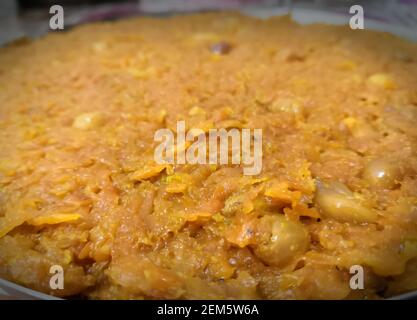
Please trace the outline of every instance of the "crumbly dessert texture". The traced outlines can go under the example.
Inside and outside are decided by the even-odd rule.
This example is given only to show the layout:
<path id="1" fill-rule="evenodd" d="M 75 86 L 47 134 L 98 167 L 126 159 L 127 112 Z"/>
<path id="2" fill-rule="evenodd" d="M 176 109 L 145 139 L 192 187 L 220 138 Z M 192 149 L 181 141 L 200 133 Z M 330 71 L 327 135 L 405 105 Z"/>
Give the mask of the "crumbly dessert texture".
<path id="1" fill-rule="evenodd" d="M 387 34 L 325 25 L 300 26 L 287 17 L 260 20 L 231 13 L 210 13 L 162 18 L 141 18 L 81 26 L 64 33 L 52 33 L 34 41 L 20 41 L 0 49 L 0 277 L 42 292 L 63 297 L 79 296 L 95 299 L 376 299 L 417 289 L 417 45 Z M 155 130 L 172 127 L 181 119 L 191 128 L 261 128 L 263 132 L 263 171 L 257 176 L 244 176 L 240 165 L 157 165 L 153 160 Z M 350 268 L 356 264 L 364 267 L 364 290 L 350 289 Z M 59 264 L 64 270 L 64 290 L 50 289 L 50 267 Z"/>

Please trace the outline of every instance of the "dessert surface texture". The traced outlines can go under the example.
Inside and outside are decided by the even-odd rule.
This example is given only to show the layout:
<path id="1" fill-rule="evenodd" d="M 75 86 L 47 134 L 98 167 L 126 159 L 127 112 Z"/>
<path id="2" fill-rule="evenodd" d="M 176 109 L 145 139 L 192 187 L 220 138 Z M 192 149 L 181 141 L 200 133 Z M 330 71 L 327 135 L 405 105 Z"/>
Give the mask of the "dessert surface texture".
<path id="1" fill-rule="evenodd" d="M 33 41 L 18 41 L 0 49 L 0 278 L 55 296 L 106 299 L 378 299 L 417 289 L 417 45 L 387 34 L 319 24 L 300 26 L 287 16 L 261 20 L 232 13 L 208 13 L 160 18 L 140 18 L 84 25 L 66 32 L 52 33 Z M 263 167 L 260 175 L 244 176 L 241 165 L 161 165 L 154 162 L 154 133 L 161 128 L 176 130 L 177 121 L 184 120 L 187 128 L 262 129 Z M 64 270 L 64 290 L 50 289 L 51 266 L 59 265 Z M 364 290 L 353 290 L 350 286 L 352 265 L 364 269 Z"/>

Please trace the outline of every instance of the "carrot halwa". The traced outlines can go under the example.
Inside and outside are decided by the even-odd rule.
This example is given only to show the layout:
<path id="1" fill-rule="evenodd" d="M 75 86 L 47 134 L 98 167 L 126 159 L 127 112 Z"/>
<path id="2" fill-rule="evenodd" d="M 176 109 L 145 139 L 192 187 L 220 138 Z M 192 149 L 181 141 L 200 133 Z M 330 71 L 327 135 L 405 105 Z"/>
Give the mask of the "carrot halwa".
<path id="1" fill-rule="evenodd" d="M 35 41 L 19 41 L 0 50 L 0 277 L 30 288 L 61 297 L 79 296 L 96 299 L 357 299 L 386 297 L 417 289 L 417 46 L 388 34 L 322 25 L 300 26 L 286 17 L 260 20 L 229 13 L 212 13 L 159 19 L 143 18 L 82 26 L 65 33 L 53 33 Z M 260 175 L 244 176 L 240 165 L 161 165 L 154 163 L 154 133 L 161 128 L 172 128 L 183 119 L 189 128 L 261 128 L 263 132 L 263 169 Z M 63 266 L 65 278 L 63 290 L 52 290 L 49 285 L 52 265 Z M 365 279 L 363 291 L 350 289 L 351 266 L 363 266 Z"/>

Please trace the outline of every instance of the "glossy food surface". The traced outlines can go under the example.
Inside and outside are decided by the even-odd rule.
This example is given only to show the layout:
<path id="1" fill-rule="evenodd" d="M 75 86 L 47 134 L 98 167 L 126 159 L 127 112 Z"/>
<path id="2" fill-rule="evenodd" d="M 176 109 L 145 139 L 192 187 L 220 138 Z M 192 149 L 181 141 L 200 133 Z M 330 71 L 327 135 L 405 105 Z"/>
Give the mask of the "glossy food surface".
<path id="1" fill-rule="evenodd" d="M 0 277 L 46 293 L 66 297 L 78 295 L 94 299 L 316 299 L 379 298 L 417 289 L 417 46 L 387 34 L 321 25 L 299 26 L 286 17 L 263 21 L 234 14 L 213 13 L 160 19 L 146 18 L 82 26 L 64 33 L 54 33 L 32 42 L 20 42 L 0 49 Z M 153 160 L 155 130 L 162 128 L 174 129 L 178 120 L 185 120 L 188 128 L 261 128 L 263 132 L 263 170 L 258 176 L 244 176 L 239 165 L 156 165 Z M 365 290 L 351 290 L 349 269 L 354 265 L 364 266 Z M 62 265 L 65 277 L 64 290 L 52 290 L 49 285 L 52 265 Z"/>

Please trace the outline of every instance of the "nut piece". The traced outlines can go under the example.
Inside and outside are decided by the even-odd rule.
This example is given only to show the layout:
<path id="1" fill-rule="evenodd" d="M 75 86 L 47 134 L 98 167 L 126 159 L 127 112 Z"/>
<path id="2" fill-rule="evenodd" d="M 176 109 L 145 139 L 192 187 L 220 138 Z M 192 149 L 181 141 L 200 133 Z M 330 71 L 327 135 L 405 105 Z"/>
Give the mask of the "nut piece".
<path id="1" fill-rule="evenodd" d="M 225 42 L 220 42 L 213 44 L 210 48 L 211 52 L 218 55 L 223 55 L 227 54 L 231 51 L 232 47 L 229 43 Z"/>
<path id="2" fill-rule="evenodd" d="M 385 159 L 377 159 L 370 162 L 366 167 L 364 171 L 363 176 L 371 185 L 379 186 L 390 189 L 394 187 L 397 183 L 400 178 L 401 180 L 401 170 L 390 161 Z"/>
<path id="3" fill-rule="evenodd" d="M 103 124 L 103 118 L 100 112 L 92 112 L 90 113 L 84 113 L 75 118 L 74 122 L 73 123 L 73 127 L 79 129 L 83 130 L 87 130 L 99 127 Z"/>
<path id="4" fill-rule="evenodd" d="M 395 83 L 391 76 L 387 74 L 382 73 L 378 73 L 373 75 L 368 78 L 368 82 L 372 85 L 386 89 L 394 89 L 395 87 Z"/>
<path id="5" fill-rule="evenodd" d="M 319 208 L 322 216 L 334 219 L 343 222 L 357 222 L 355 223 L 374 222 L 377 218 L 377 213 L 374 211 L 362 205 L 359 197 L 355 195 L 343 184 L 339 182 L 335 182 L 327 187 L 323 186 L 318 186 L 315 198 L 315 201 Z"/>
<path id="6" fill-rule="evenodd" d="M 303 254 L 307 249 L 309 242 L 309 235 L 307 229 L 300 222 L 289 220 L 283 215 L 267 215 L 260 219 L 258 227 L 258 244 L 254 246 L 254 251 L 256 255 L 268 265 L 277 266 L 283 266 L 293 261 Z"/>

